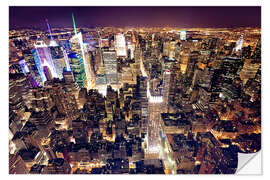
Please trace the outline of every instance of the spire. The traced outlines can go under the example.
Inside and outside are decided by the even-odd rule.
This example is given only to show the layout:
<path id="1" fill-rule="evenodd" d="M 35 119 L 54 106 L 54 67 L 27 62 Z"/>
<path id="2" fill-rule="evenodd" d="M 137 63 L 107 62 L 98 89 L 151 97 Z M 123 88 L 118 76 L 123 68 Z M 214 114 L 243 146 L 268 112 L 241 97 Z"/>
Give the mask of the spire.
<path id="1" fill-rule="evenodd" d="M 48 22 L 48 19 L 45 19 L 48 29 L 48 31 L 50 34 L 50 39 L 53 40 L 52 34 L 50 26 Z"/>
<path id="2" fill-rule="evenodd" d="M 74 16 L 73 12 L 72 14 L 72 18 L 74 31 L 75 35 L 77 34 L 76 26 Z"/>

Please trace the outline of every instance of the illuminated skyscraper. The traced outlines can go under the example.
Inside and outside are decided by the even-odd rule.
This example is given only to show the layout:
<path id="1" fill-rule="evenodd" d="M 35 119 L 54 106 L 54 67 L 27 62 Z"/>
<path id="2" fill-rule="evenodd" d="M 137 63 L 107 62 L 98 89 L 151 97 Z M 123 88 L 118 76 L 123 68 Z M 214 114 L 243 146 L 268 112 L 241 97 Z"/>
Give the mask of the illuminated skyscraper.
<path id="1" fill-rule="evenodd" d="M 128 43 L 128 49 L 130 53 L 130 59 L 134 59 L 135 45 L 134 43 Z"/>
<path id="2" fill-rule="evenodd" d="M 163 55 L 169 57 L 170 47 L 170 42 L 167 41 L 163 43 Z"/>
<path id="3" fill-rule="evenodd" d="M 253 61 L 250 59 L 246 59 L 242 69 L 240 73 L 240 77 L 244 84 L 249 80 L 247 79 L 251 79 L 254 78 L 261 64 L 255 61 Z"/>
<path id="4" fill-rule="evenodd" d="M 126 43 L 124 34 L 117 34 L 115 37 L 115 44 L 116 52 L 117 56 L 125 56 L 123 57 L 127 56 L 127 54 Z"/>
<path id="5" fill-rule="evenodd" d="M 253 59 L 260 62 L 261 60 L 261 39 L 259 39 L 257 43 L 256 47 L 252 55 L 252 59 Z"/>
<path id="6" fill-rule="evenodd" d="M 76 53 L 82 58 L 84 66 L 84 69 L 86 77 L 86 82 L 85 86 L 86 88 L 90 88 L 91 84 L 91 79 L 92 81 L 90 69 L 90 61 L 89 56 L 86 56 L 86 49 L 84 48 L 82 34 L 81 32 L 77 33 L 75 21 L 73 13 L 72 15 L 73 25 L 74 31 L 74 35 L 70 40 L 71 47 L 71 51 L 74 53 Z"/>
<path id="7" fill-rule="evenodd" d="M 183 29 L 180 33 L 180 40 L 186 40 L 186 31 L 184 30 Z"/>
<path id="8" fill-rule="evenodd" d="M 35 61 L 37 67 L 41 77 L 43 84 L 46 80 L 46 78 L 43 71 L 43 66 L 48 66 L 52 74 L 53 79 L 54 78 L 57 78 L 57 74 L 55 69 L 51 54 L 50 55 L 50 51 L 47 45 L 42 41 L 37 41 L 35 45 L 35 49 L 32 51 Z"/>
<path id="9" fill-rule="evenodd" d="M 67 71 L 71 71 L 70 64 L 69 63 L 68 56 L 66 51 L 62 46 L 61 49 L 62 49 L 65 62 L 65 68 Z"/>
<path id="10" fill-rule="evenodd" d="M 50 43 L 49 47 L 53 61 L 58 78 L 62 79 L 63 77 L 62 75 L 64 67 L 66 67 L 66 63 L 64 57 L 63 51 L 61 47 L 53 40 L 51 40 Z"/>
<path id="11" fill-rule="evenodd" d="M 32 51 L 28 50 L 30 51 L 24 51 L 23 55 L 24 57 L 25 62 L 27 62 L 26 64 L 29 70 L 30 74 L 28 76 L 31 83 L 33 87 L 36 87 L 40 85 L 41 83 L 42 85 L 42 81 L 40 75 L 40 74 L 37 67 L 35 62 L 35 58 L 33 56 Z"/>
<path id="12" fill-rule="evenodd" d="M 144 133 L 147 133 L 148 119 L 149 114 L 148 111 L 148 107 L 147 90 L 147 77 L 137 76 L 137 83 L 139 86 L 139 90 L 141 106 L 141 110 L 142 126 L 142 130 L 140 130 Z"/>
<path id="13" fill-rule="evenodd" d="M 46 22 L 48 29 L 49 34 L 50 32 L 50 42 L 49 47 L 53 61 L 56 71 L 58 78 L 62 79 L 63 78 L 62 73 L 63 75 L 63 69 L 66 67 L 67 70 L 70 71 L 70 68 L 67 55 L 65 50 L 63 49 L 65 48 L 60 47 L 56 41 L 53 38 L 50 26 L 47 19 L 46 18 Z"/>
<path id="14" fill-rule="evenodd" d="M 28 67 L 24 59 L 23 59 L 19 61 L 19 63 L 24 74 L 25 75 L 27 75 L 25 74 L 29 72 L 29 71 Z"/>
<path id="15" fill-rule="evenodd" d="M 33 49 L 32 52 L 35 62 L 37 70 L 38 70 L 41 81 L 41 83 L 43 83 L 47 80 L 45 75 L 43 71 L 42 64 L 37 51 L 36 49 Z"/>
<path id="16" fill-rule="evenodd" d="M 85 87 L 86 83 L 86 78 L 84 65 L 83 60 L 79 55 L 75 53 L 71 53 L 70 55 L 69 53 L 69 62 L 71 69 L 72 70 L 75 82 L 81 87 Z"/>
<path id="17" fill-rule="evenodd" d="M 170 44 L 169 58 L 171 60 L 175 58 L 176 41 L 175 43 L 175 41 L 171 41 Z"/>
<path id="18" fill-rule="evenodd" d="M 165 70 L 165 72 L 163 74 L 163 89 L 162 87 L 163 101 L 164 106 L 163 108 L 163 112 L 167 113 L 168 110 L 169 96 L 170 85 L 171 73 L 169 70 Z"/>
<path id="19" fill-rule="evenodd" d="M 194 70 L 196 65 L 198 61 L 199 56 L 198 52 L 194 51 L 193 53 L 192 51 L 189 57 L 187 65 L 186 72 L 185 72 L 187 77 L 191 80 L 193 80 L 190 78 L 192 78 L 194 74 Z"/>
<path id="20" fill-rule="evenodd" d="M 105 65 L 105 73 L 108 85 L 109 84 L 117 84 L 118 82 L 117 64 L 117 61 L 115 51 L 104 51 L 102 52 L 104 67 Z"/>
<path id="21" fill-rule="evenodd" d="M 236 44 L 235 50 L 238 51 L 239 51 L 243 48 L 242 47 L 244 40 L 244 34 L 241 34 L 241 35 L 239 39 Z"/>

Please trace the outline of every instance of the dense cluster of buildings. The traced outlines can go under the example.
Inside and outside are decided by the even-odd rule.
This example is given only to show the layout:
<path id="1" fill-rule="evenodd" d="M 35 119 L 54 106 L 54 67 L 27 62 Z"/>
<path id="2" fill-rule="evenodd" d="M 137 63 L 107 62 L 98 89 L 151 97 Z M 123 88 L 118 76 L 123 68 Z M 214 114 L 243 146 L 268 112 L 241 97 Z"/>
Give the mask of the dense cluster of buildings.
<path id="1" fill-rule="evenodd" d="M 47 21 L 48 31 L 26 29 L 20 30 L 10 30 L 9 37 L 9 174 L 185 174 L 234 174 L 237 167 L 237 152 L 252 153 L 261 150 L 261 53 L 260 28 L 211 29 L 143 28 L 76 28 L 74 16 L 72 16 L 74 28 L 51 29 Z"/>

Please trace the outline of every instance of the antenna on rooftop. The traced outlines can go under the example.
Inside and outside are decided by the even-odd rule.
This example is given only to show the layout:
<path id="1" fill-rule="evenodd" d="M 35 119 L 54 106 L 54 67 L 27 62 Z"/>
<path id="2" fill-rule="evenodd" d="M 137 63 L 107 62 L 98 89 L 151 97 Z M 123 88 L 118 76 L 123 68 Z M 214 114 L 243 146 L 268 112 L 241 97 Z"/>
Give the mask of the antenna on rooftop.
<path id="1" fill-rule="evenodd" d="M 48 22 L 48 19 L 45 19 L 48 29 L 48 32 L 49 30 L 51 40 L 53 40 L 52 34 L 50 26 Z"/>
<path id="2" fill-rule="evenodd" d="M 77 34 L 76 25 L 74 17 L 74 16 L 73 12 L 72 15 L 73 27 L 75 35 Z"/>

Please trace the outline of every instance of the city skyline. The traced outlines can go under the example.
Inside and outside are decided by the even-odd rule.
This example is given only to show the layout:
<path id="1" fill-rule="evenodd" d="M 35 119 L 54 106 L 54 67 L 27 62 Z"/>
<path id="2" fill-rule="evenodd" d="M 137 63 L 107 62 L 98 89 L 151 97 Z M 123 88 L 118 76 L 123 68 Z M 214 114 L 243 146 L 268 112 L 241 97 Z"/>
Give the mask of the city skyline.
<path id="1" fill-rule="evenodd" d="M 170 6 L 166 7 L 150 7 L 145 6 L 139 7 L 116 7 L 111 6 L 97 7 L 93 6 L 89 7 L 66 7 L 56 6 L 44 7 L 10 6 L 9 13 L 10 18 L 9 23 L 10 29 L 23 28 L 34 28 L 45 29 L 44 20 L 48 18 L 52 27 L 72 27 L 72 24 L 70 20 L 71 13 L 74 13 L 78 27 L 103 27 L 107 26 L 124 27 L 162 27 L 166 26 L 188 28 L 224 28 L 247 27 L 261 27 L 261 7 L 255 6 L 251 7 L 239 6 L 230 7 L 200 6 L 191 7 L 187 6 L 181 7 Z"/>
<path id="2" fill-rule="evenodd" d="M 119 28 L 115 27 L 85 28 L 81 23 L 86 14 L 82 15 L 73 8 L 72 12 L 59 10 L 59 17 L 68 12 L 69 23 L 73 25 L 72 29 L 58 27 L 47 18 L 36 16 L 42 20 L 43 30 L 24 28 L 9 31 L 9 174 L 236 174 L 239 168 L 239 154 L 255 153 L 261 150 L 261 29 L 257 27 L 229 28 L 176 28 L 172 27 L 152 28 Z M 161 13 L 161 17 L 168 20 L 171 18 Z M 127 20 L 135 23 L 131 17 L 127 15 Z M 243 15 L 240 7 L 237 12 Z M 112 15 L 112 19 L 120 20 Z M 64 20 L 61 26 L 68 22 Z M 107 15 L 112 11 L 106 11 Z"/>

